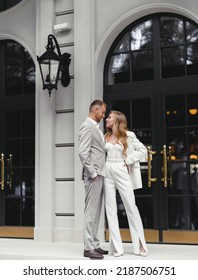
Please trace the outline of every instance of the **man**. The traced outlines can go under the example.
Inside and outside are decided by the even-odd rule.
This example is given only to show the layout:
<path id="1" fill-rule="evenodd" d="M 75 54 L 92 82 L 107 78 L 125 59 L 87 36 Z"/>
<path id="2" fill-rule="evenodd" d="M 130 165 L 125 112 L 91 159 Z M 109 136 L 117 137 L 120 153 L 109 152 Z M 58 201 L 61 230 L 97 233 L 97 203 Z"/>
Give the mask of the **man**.
<path id="1" fill-rule="evenodd" d="M 84 257 L 88 257 L 91 259 L 103 259 L 103 255 L 109 252 L 104 250 L 99 247 L 99 241 L 97 235 L 101 211 L 103 191 L 103 179 L 106 174 L 105 161 L 105 144 L 103 134 L 99 128 L 99 124 L 101 120 L 105 117 L 106 109 L 107 105 L 102 101 L 96 100 L 91 103 L 89 110 L 89 115 L 82 125 L 80 129 L 79 140 L 79 156 L 81 161 L 83 165 L 83 178 L 85 185 L 85 198 L 84 221 Z"/>

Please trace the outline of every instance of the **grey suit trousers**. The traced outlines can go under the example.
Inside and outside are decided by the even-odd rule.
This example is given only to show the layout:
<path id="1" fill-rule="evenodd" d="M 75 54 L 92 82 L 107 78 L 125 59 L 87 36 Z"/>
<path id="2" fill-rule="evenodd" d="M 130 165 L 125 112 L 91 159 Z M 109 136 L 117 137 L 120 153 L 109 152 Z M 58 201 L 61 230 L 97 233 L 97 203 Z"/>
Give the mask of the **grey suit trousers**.
<path id="1" fill-rule="evenodd" d="M 84 249 L 87 250 L 94 250 L 94 249 L 99 247 L 99 240 L 97 236 L 98 229 L 101 211 L 102 200 L 103 194 L 103 176 L 98 175 L 94 180 L 84 175 L 85 191 L 85 199 L 84 220 Z"/>

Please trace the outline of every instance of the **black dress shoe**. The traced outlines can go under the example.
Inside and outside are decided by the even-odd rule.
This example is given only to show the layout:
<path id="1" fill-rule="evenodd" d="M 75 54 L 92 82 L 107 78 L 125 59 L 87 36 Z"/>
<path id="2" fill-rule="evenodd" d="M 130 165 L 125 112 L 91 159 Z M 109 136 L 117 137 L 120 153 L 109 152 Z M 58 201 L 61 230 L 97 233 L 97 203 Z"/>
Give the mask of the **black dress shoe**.
<path id="1" fill-rule="evenodd" d="M 103 255 L 94 250 L 84 250 L 84 257 L 89 257 L 91 259 L 103 259 L 104 258 Z"/>
<path id="2" fill-rule="evenodd" d="M 107 255 L 108 253 L 109 252 L 102 249 L 99 247 L 100 248 L 96 248 L 95 250 L 98 254 L 99 253 L 103 255 Z"/>

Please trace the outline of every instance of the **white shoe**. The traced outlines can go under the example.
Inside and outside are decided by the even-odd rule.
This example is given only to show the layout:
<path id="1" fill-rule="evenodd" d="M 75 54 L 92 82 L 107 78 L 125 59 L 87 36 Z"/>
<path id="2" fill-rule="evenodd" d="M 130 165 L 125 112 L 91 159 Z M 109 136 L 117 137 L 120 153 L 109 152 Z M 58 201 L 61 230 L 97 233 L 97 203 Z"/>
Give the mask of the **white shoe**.
<path id="1" fill-rule="evenodd" d="M 112 254 L 114 255 L 112 256 L 117 257 L 121 257 L 123 254 L 116 252 Z"/>
<path id="2" fill-rule="evenodd" d="M 139 255 L 143 257 L 144 257 L 148 256 L 148 252 L 144 251 L 140 251 Z"/>

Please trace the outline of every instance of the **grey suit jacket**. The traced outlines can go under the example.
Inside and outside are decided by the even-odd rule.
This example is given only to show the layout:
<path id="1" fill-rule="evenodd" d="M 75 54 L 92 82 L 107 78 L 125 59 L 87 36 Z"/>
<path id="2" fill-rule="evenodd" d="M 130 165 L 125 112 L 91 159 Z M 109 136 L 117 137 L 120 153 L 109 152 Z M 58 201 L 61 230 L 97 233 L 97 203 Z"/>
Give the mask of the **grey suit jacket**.
<path id="1" fill-rule="evenodd" d="M 102 176 L 106 176 L 105 157 L 105 144 L 101 134 L 99 130 L 95 124 L 90 120 L 87 118 L 81 126 L 79 136 L 79 156 L 84 168 L 84 171 L 87 176 L 92 178 L 93 177 L 95 173 Z"/>

